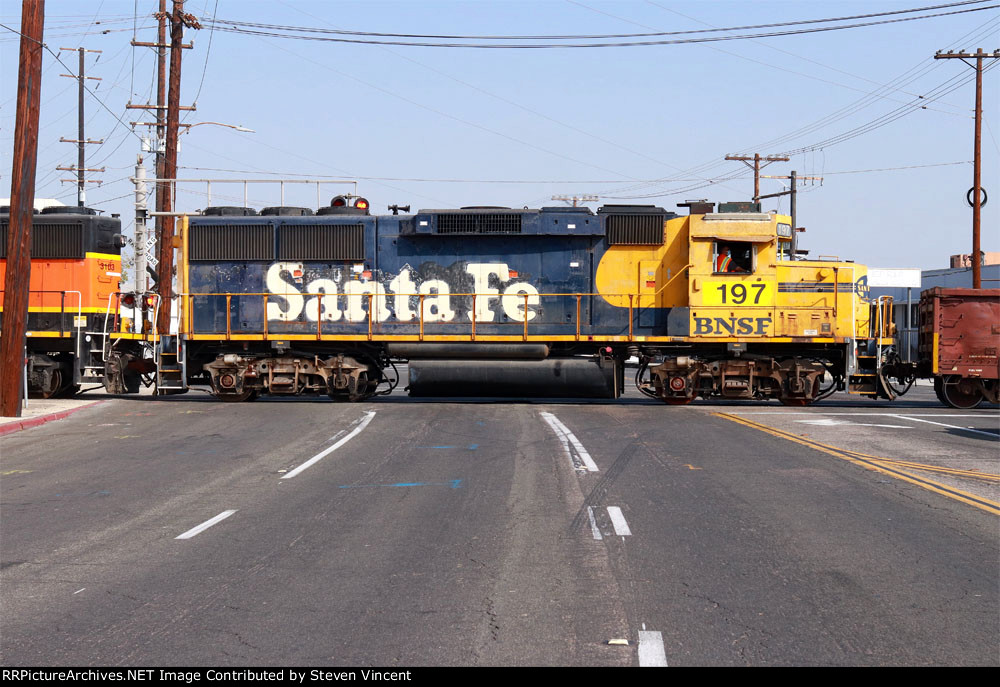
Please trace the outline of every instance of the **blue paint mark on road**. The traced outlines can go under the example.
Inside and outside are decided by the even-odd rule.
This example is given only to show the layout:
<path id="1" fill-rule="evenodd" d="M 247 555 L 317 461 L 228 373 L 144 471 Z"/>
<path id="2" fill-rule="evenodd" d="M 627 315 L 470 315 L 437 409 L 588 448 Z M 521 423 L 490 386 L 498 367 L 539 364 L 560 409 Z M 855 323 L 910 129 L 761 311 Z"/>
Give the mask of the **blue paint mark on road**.
<path id="1" fill-rule="evenodd" d="M 338 487 L 342 489 L 353 488 L 382 487 L 408 487 L 431 486 L 448 486 L 453 489 L 459 488 L 463 479 L 455 479 L 444 482 L 405 482 L 390 484 L 375 484 L 353 485 L 341 485 Z"/>

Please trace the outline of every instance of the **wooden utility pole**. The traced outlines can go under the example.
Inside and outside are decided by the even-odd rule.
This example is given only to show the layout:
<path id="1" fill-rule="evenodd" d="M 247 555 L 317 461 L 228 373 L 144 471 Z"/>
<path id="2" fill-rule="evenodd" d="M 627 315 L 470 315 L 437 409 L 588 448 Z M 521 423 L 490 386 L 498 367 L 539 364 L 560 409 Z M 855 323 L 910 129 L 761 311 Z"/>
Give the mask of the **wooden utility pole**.
<path id="1" fill-rule="evenodd" d="M 30 249 L 36 168 L 43 44 L 44 0 L 22 0 L 22 13 L 18 85 L 11 185 L 11 204 L 8 229 L 2 324 L 0 332 L 0 415 L 7 417 L 21 417 L 26 325 L 30 284 Z"/>
<path id="2" fill-rule="evenodd" d="M 157 178 L 163 178 L 164 164 L 164 148 L 159 144 L 165 140 L 166 134 L 165 118 L 167 69 L 166 64 L 166 31 L 167 21 L 166 0 L 159 0 L 157 54 L 157 108 L 156 112 L 157 122 L 157 141 L 154 173 Z M 156 211 L 161 212 L 166 212 L 168 207 L 165 196 L 167 185 L 159 181 L 156 187 L 155 195 Z M 158 214 L 155 218 L 155 235 L 158 241 L 163 232 L 164 216 Z M 145 245 L 142 250 L 147 250 Z"/>
<path id="3" fill-rule="evenodd" d="M 173 0 L 173 11 L 170 17 L 171 33 L 170 67 L 167 100 L 166 141 L 162 178 L 175 179 L 177 175 L 177 147 L 178 143 L 183 30 L 185 26 L 197 29 L 201 26 L 194 17 L 183 12 L 184 0 Z M 164 220 L 159 239 L 158 285 L 161 307 L 158 314 L 157 333 L 169 334 L 172 299 L 174 217 L 168 216 Z M 162 184 L 162 206 L 165 212 L 173 212 L 173 183 Z"/>
<path id="4" fill-rule="evenodd" d="M 755 153 L 753 157 L 743 156 L 727 155 L 724 159 L 734 161 L 741 161 L 754 170 L 754 191 L 753 200 L 756 201 L 760 199 L 760 170 L 772 162 L 781 161 L 789 161 L 788 157 L 772 155 L 772 156 L 761 157 L 760 153 Z M 761 162 L 766 163 L 761 166 Z M 753 165 L 748 164 L 752 161 Z"/>
<path id="5" fill-rule="evenodd" d="M 85 168 L 85 145 L 90 144 L 101 144 L 104 140 L 89 140 L 85 138 L 85 79 L 100 81 L 100 77 L 89 77 L 85 75 L 85 56 L 86 52 L 101 53 L 101 50 L 88 50 L 81 48 L 60 48 L 61 51 L 78 51 L 79 59 L 78 75 L 63 74 L 59 76 L 78 79 L 78 140 L 60 138 L 61 142 L 75 143 L 78 147 L 78 159 L 76 167 L 57 167 L 58 170 L 77 172 L 77 182 L 78 189 L 77 196 L 78 206 L 85 207 L 86 200 L 85 173 L 89 171 L 97 171 L 104 172 L 104 167 L 97 170 Z"/>
<path id="6" fill-rule="evenodd" d="M 982 87 L 983 59 L 988 58 L 995 59 L 1000 58 L 1000 50 L 996 50 L 992 53 L 988 53 L 979 48 L 975 54 L 969 54 L 964 52 L 952 53 L 937 52 L 934 59 L 962 59 L 964 63 L 968 58 L 976 58 L 975 65 L 965 62 L 976 70 L 975 122 L 974 143 L 974 177 L 970 203 L 973 210 L 973 243 L 971 259 L 972 265 L 973 289 L 981 289 L 981 269 L 982 257 L 980 235 L 980 228 L 982 197 L 981 174 L 981 134 L 982 112 Z"/>
<path id="7" fill-rule="evenodd" d="M 159 11 L 153 15 L 158 19 L 158 40 L 154 43 L 132 40 L 130 45 L 155 48 L 157 55 L 157 105 L 127 103 L 126 109 L 154 110 L 156 114 L 156 123 L 133 122 L 133 125 L 156 125 L 156 141 L 152 148 L 156 152 L 155 175 L 158 179 L 176 177 L 176 141 L 178 125 L 171 135 L 169 124 L 171 106 L 177 111 L 195 111 L 195 106 L 179 106 L 179 97 L 181 60 L 180 50 L 193 48 L 193 41 L 185 44 L 181 42 L 184 26 L 196 29 L 200 27 L 195 17 L 183 12 L 184 0 L 174 0 L 172 13 L 166 12 L 166 0 L 159 0 Z M 164 248 L 164 237 L 173 238 L 173 219 L 157 214 L 155 218 L 158 242 L 157 289 L 160 293 L 162 304 L 157 326 L 160 333 L 167 333 L 169 326 L 170 303 L 169 299 L 172 294 L 172 244 Z M 172 210 L 172 184 L 158 181 L 156 185 L 156 209 L 157 213 L 166 213 Z M 170 71 L 168 76 L 167 65 L 167 28 L 169 23 L 171 36 Z M 166 166 L 172 139 L 173 143 L 174 170 L 168 174 Z M 167 257 L 167 267 L 163 267 L 165 250 Z M 136 246 L 136 251 L 145 250 L 145 246 Z"/>

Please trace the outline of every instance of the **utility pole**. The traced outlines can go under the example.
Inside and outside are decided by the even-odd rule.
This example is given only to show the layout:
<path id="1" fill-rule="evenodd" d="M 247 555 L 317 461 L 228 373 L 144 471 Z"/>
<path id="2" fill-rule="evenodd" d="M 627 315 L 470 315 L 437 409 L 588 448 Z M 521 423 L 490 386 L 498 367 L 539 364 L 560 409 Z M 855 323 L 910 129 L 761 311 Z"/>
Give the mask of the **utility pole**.
<path id="1" fill-rule="evenodd" d="M 982 85 L 983 63 L 984 58 L 996 59 L 1000 57 L 1000 50 L 996 50 L 992 53 L 988 53 L 979 48 L 975 54 L 970 54 L 963 51 L 956 53 L 945 53 L 940 51 L 935 54 L 935 59 L 960 59 L 968 65 L 976 70 L 975 123 L 974 144 L 974 177 L 973 186 L 970 190 L 973 213 L 973 230 L 972 265 L 973 289 L 981 289 L 981 269 L 982 257 L 980 235 L 980 228 L 982 197 L 981 174 L 981 135 L 982 113 Z M 965 61 L 970 58 L 976 58 L 975 66 Z"/>
<path id="2" fill-rule="evenodd" d="M 44 13 L 44 0 L 22 0 L 22 12 L 18 84 L 11 183 L 11 196 L 4 284 L 4 310 L 0 332 L 0 416 L 20 418 L 25 364 L 26 325 L 30 285 L 30 248 L 36 171 L 42 61 Z"/>
<path id="3" fill-rule="evenodd" d="M 60 138 L 61 142 L 77 143 L 78 149 L 78 158 L 76 167 L 57 167 L 57 170 L 78 172 L 76 182 L 78 186 L 77 196 L 78 206 L 83 207 L 86 201 L 85 173 L 90 171 L 103 172 L 105 168 L 95 169 L 89 169 L 85 167 L 85 145 L 90 144 L 101 144 L 104 140 L 88 140 L 85 136 L 85 79 L 100 81 L 100 77 L 89 77 L 85 75 L 85 54 L 89 52 L 101 54 L 101 50 L 87 50 L 81 47 L 76 49 L 70 48 L 60 48 L 61 51 L 78 51 L 79 59 L 78 74 L 61 74 L 62 77 L 74 78 L 78 80 L 78 140 Z M 100 184 L 100 181 L 94 182 Z"/>
<path id="4" fill-rule="evenodd" d="M 772 162 L 781 161 L 789 161 L 788 157 L 774 155 L 770 156 L 762 157 L 759 153 L 755 153 L 753 157 L 745 156 L 727 155 L 724 159 L 732 161 L 742 161 L 749 167 L 754 170 L 754 194 L 752 200 L 756 202 L 760 199 L 760 170 Z M 751 160 L 754 165 L 749 165 Z M 761 162 L 766 163 L 761 166 Z"/>
<path id="5" fill-rule="evenodd" d="M 776 193 L 759 196 L 754 200 L 790 195 L 790 210 L 792 234 L 791 260 L 796 259 L 797 251 L 797 233 L 805 230 L 797 226 L 797 186 L 799 181 L 823 181 L 823 177 L 803 176 L 798 176 L 797 172 L 793 170 L 789 176 L 782 176 L 764 175 L 760 178 L 787 180 L 791 182 L 789 190 Z"/>
<path id="6" fill-rule="evenodd" d="M 183 12 L 184 0 L 174 0 L 171 21 L 171 43 L 166 126 L 166 146 L 163 170 L 164 178 L 173 180 L 177 175 L 177 151 L 179 128 L 180 92 L 183 30 L 186 25 L 197 30 L 200 26 L 194 16 Z M 175 217 L 168 216 L 164 218 L 163 227 L 159 239 L 158 283 L 161 307 L 158 314 L 157 331 L 162 334 L 168 334 L 172 307 L 173 252 L 174 248 L 173 244 Z M 169 182 L 163 185 L 165 190 L 163 204 L 166 212 L 174 211 L 173 184 Z"/>
<path id="7" fill-rule="evenodd" d="M 159 21 L 158 42 L 154 44 L 132 41 L 133 46 L 155 47 L 158 52 L 158 105 L 126 105 L 128 109 L 156 110 L 158 138 L 156 148 L 158 155 L 156 179 L 176 179 L 177 159 L 177 139 L 180 126 L 178 113 L 182 110 L 194 111 L 194 106 L 183 106 L 179 105 L 182 55 L 182 49 L 193 47 L 193 43 L 183 44 L 183 31 L 185 27 L 196 29 L 201 29 L 196 17 L 184 12 L 184 0 L 173 0 L 172 13 L 166 13 L 166 0 L 160 0 L 160 11 L 155 15 Z M 169 334 L 172 294 L 174 217 L 157 215 L 159 244 L 157 272 L 158 276 L 157 286 L 161 304 L 156 329 L 159 334 Z M 157 181 L 157 213 L 173 212 L 172 183 Z M 170 66 L 168 79 L 165 74 L 166 27 L 168 21 L 170 26 Z M 163 101 L 165 77 L 168 82 L 165 106 Z M 162 156 L 160 142 L 166 139 Z"/>
<path id="8" fill-rule="evenodd" d="M 181 63 L 180 50 L 193 48 L 193 41 L 186 44 L 182 42 L 184 25 L 194 29 L 201 28 L 194 16 L 183 12 L 183 0 L 174 0 L 172 13 L 166 12 L 166 0 L 159 0 L 159 12 L 154 14 L 158 21 L 158 39 L 156 43 L 131 41 L 132 46 L 155 48 L 157 53 L 157 105 L 127 103 L 126 109 L 154 110 L 156 114 L 156 123 L 134 123 L 157 127 L 156 143 L 152 147 L 156 154 L 155 173 L 157 179 L 176 177 L 176 139 L 178 126 L 171 135 L 168 124 L 170 106 L 176 107 L 177 111 L 194 111 L 196 106 L 179 106 L 180 67 Z M 160 214 L 170 212 L 172 204 L 172 183 L 156 181 L 156 227 L 155 234 L 158 238 L 158 256 L 157 285 L 161 298 L 161 305 L 157 328 L 162 333 L 169 332 L 170 300 L 172 293 L 172 244 L 164 248 L 164 237 L 173 237 L 173 219 Z M 169 153 L 171 136 L 174 142 L 174 170 L 168 174 L 166 159 Z M 171 57 L 170 72 L 168 76 L 166 58 L 168 22 L 171 35 Z M 167 255 L 166 266 L 163 258 L 165 250 Z M 169 94 L 167 86 L 168 79 L 170 84 Z M 176 79 L 176 94 L 174 89 Z"/>
<path id="9" fill-rule="evenodd" d="M 134 237 L 135 263 L 134 267 L 135 273 L 135 280 L 134 291 L 140 294 L 145 294 L 147 284 L 146 267 L 147 236 L 146 232 L 147 204 L 146 169 L 144 165 L 143 157 L 139 154 L 135 170 L 135 222 Z"/>

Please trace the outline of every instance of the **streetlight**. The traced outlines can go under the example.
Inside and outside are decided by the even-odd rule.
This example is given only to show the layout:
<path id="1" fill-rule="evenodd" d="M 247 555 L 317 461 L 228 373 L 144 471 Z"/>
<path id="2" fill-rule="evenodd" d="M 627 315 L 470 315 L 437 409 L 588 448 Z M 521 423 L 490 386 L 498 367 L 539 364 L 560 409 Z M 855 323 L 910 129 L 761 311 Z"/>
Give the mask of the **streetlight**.
<path id="1" fill-rule="evenodd" d="M 177 125 L 185 130 L 181 134 L 186 133 L 193 127 L 204 125 L 215 125 L 233 129 L 241 132 L 252 133 L 256 133 L 256 131 L 239 125 L 235 125 L 211 121 L 191 124 L 181 123 Z M 143 152 L 155 152 L 160 155 L 165 152 L 165 140 L 157 138 L 155 142 L 147 137 L 142 137 L 142 146 Z M 157 122 L 129 122 L 133 127 L 138 126 L 162 126 Z"/>
<path id="2" fill-rule="evenodd" d="M 239 125 L 235 125 L 211 121 L 206 122 L 201 122 L 193 124 L 181 124 L 185 129 L 184 133 L 189 132 L 191 128 L 203 125 L 216 125 L 234 129 L 241 132 L 256 133 L 254 130 Z"/>

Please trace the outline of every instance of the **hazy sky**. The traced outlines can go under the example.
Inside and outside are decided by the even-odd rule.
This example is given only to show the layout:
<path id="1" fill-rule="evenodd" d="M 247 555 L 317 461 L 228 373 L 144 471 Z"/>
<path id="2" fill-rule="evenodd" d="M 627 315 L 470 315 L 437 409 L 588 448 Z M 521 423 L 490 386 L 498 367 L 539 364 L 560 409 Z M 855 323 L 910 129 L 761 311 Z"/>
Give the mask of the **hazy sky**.
<path id="1" fill-rule="evenodd" d="M 377 213 L 393 202 L 418 208 L 559 205 L 552 195 L 599 195 L 601 203 L 653 203 L 673 211 L 684 199 L 749 200 L 753 190 L 752 172 L 726 154 L 790 155 L 792 161 L 771 164 L 764 174 L 824 177 L 801 188 L 798 223 L 808 228 L 801 244 L 815 256 L 837 256 L 879 267 L 946 268 L 949 255 L 971 251 L 971 211 L 964 197 L 972 185 L 974 70 L 957 60 L 933 60 L 936 50 L 1000 49 L 1000 9 L 801 35 L 658 46 L 505 50 L 368 45 L 253 36 L 208 29 L 187 32 L 196 47 L 185 52 L 181 103 L 197 102 L 197 112 L 184 114 L 185 122 L 220 122 L 254 129 L 254 134 L 206 124 L 182 136 L 179 174 L 185 178 L 352 178 Z M 840 2 L 509 1 L 398 1 L 188 0 L 185 9 L 200 18 L 379 33 L 488 36 L 628 34 L 756 25 L 892 11 L 948 2 Z M 107 107 L 87 95 L 87 137 L 106 141 L 88 148 L 88 167 L 105 167 L 102 187 L 89 183 L 88 205 L 121 214 L 128 227 L 135 212 L 130 180 L 141 141 L 121 121 L 151 120 L 150 113 L 125 109 L 125 103 L 155 102 L 155 57 L 149 48 L 131 48 L 129 40 L 155 41 L 155 0 L 46 0 L 46 43 L 53 49 L 82 47 L 104 51 L 87 57 L 88 85 Z M 77 137 L 76 80 L 58 76 L 68 71 L 48 53 L 44 58 L 37 195 L 75 204 L 75 184 L 59 182 L 73 175 L 54 168 L 76 164 L 76 147 L 58 139 Z M 991 70 L 984 76 L 983 185 L 995 197 L 983 210 L 983 250 L 1000 250 L 1000 74 Z M 18 36 L 0 28 L 0 195 L 8 195 L 15 112 Z M 205 207 L 205 184 L 181 185 L 179 210 Z M 250 189 L 251 206 L 279 205 L 279 186 L 256 185 Z M 316 206 L 316 187 L 286 187 L 284 204 Z M 243 204 L 242 186 L 214 187 L 212 204 Z M 0 24 L 20 29 L 20 1 L 0 2 Z M 325 185 L 322 204 L 353 185 Z M 762 194 L 779 192 L 787 181 L 763 180 Z M 765 209 L 788 210 L 788 197 L 763 201 Z M 67 50 L 61 59 L 75 73 L 78 57 Z"/>

